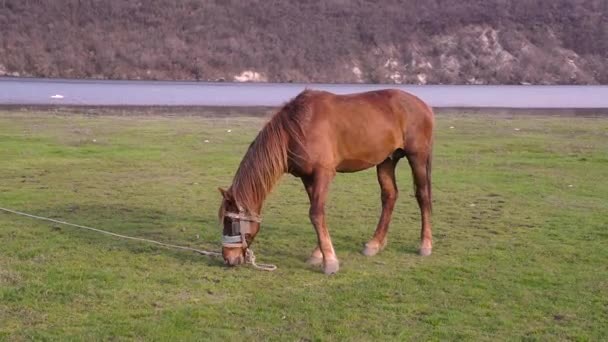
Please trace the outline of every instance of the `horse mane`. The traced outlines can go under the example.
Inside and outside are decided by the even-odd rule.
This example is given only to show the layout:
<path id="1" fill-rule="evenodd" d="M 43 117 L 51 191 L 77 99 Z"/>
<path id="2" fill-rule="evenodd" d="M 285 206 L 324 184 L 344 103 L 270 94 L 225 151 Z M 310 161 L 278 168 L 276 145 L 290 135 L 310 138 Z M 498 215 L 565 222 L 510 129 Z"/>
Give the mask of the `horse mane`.
<path id="1" fill-rule="evenodd" d="M 304 138 L 303 129 L 310 112 L 307 100 L 312 91 L 305 90 L 293 99 L 283 105 L 281 109 L 271 117 L 250 145 L 238 168 L 233 180 L 232 193 L 237 204 L 249 213 L 258 214 L 259 207 L 281 176 L 288 171 L 288 157 L 296 157 L 290 148 L 295 146 L 299 147 L 303 145 Z"/>

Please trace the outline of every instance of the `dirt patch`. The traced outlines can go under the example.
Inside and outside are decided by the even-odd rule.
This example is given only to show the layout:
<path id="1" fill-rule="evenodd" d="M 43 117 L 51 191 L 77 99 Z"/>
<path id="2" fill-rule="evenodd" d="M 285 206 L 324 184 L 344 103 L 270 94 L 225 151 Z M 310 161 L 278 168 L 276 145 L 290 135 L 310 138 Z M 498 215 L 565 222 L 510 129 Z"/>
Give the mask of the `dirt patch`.
<path id="1" fill-rule="evenodd" d="M 0 267 L 0 285 L 11 286 L 16 286 L 22 282 L 22 279 L 19 273 L 13 271 L 5 268 L 4 267 Z"/>

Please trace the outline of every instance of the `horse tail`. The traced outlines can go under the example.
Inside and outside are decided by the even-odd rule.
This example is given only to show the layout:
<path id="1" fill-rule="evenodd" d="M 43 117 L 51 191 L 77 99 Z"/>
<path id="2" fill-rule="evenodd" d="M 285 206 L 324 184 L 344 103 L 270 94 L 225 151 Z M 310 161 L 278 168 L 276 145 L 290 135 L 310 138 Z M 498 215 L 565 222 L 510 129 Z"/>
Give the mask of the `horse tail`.
<path id="1" fill-rule="evenodd" d="M 428 192 L 430 211 L 432 212 L 432 188 L 431 184 L 432 162 L 433 140 L 432 137 L 430 143 L 429 151 L 426 164 L 426 172 L 427 176 L 426 178 L 427 182 Z"/>
<path id="2" fill-rule="evenodd" d="M 432 108 L 425 103 L 430 113 L 431 119 L 431 128 L 429 141 L 428 148 L 428 155 L 426 163 L 427 185 L 428 190 L 429 206 L 430 211 L 432 212 L 432 186 L 431 182 L 432 166 L 433 149 L 434 141 L 434 129 L 435 123 L 434 112 Z"/>
<path id="3" fill-rule="evenodd" d="M 428 196 L 429 202 L 429 208 L 432 212 L 432 194 L 431 185 L 432 163 L 432 156 L 434 140 L 434 131 L 435 121 L 433 109 L 426 103 L 419 98 L 409 93 L 402 92 L 401 103 L 402 110 L 407 113 L 410 106 L 408 103 L 413 98 L 418 103 L 422 110 L 421 114 L 425 116 L 423 119 L 429 129 L 429 132 L 423 132 L 428 134 L 428 138 L 424 139 L 425 141 L 420 141 L 418 147 L 414 147 L 414 150 L 408 151 L 406 149 L 406 155 L 411 167 L 412 167 L 414 188 L 415 193 L 418 193 L 420 186 L 426 186 L 427 190 L 425 195 Z M 414 168 L 424 166 L 426 169 L 426 184 L 422 183 L 422 185 L 416 178 Z M 415 158 L 411 159 L 412 154 L 417 152 L 423 153 L 426 152 L 426 160 L 425 164 L 421 165 L 415 162 Z M 426 151 L 424 151 L 424 143 L 426 143 Z M 418 151 L 415 149 L 421 149 Z"/>

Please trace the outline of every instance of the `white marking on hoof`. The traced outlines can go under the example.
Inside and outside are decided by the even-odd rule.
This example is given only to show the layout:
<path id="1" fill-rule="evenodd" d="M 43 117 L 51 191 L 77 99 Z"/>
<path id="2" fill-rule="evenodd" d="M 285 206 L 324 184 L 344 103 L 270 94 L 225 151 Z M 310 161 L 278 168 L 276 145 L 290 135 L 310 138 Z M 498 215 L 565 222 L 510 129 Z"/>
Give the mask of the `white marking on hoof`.
<path id="1" fill-rule="evenodd" d="M 420 256 L 430 256 L 432 253 L 432 248 L 420 248 L 419 253 Z"/>
<path id="2" fill-rule="evenodd" d="M 377 244 L 373 244 L 367 243 L 363 252 L 364 255 L 370 257 L 376 255 L 380 250 L 379 246 Z"/>
<path id="3" fill-rule="evenodd" d="M 375 255 L 382 250 L 383 250 L 386 245 L 386 240 L 385 242 L 381 244 L 374 240 L 372 240 L 365 244 L 365 248 L 363 252 L 364 256 L 373 256 Z"/>
<path id="4" fill-rule="evenodd" d="M 308 264 L 312 266 L 319 266 L 323 264 L 323 260 L 322 257 L 321 257 L 312 256 L 308 258 L 307 263 Z"/>
<path id="5" fill-rule="evenodd" d="M 334 274 L 338 272 L 339 268 L 339 262 L 340 261 L 336 260 L 325 261 L 323 269 L 325 274 L 328 275 Z"/>

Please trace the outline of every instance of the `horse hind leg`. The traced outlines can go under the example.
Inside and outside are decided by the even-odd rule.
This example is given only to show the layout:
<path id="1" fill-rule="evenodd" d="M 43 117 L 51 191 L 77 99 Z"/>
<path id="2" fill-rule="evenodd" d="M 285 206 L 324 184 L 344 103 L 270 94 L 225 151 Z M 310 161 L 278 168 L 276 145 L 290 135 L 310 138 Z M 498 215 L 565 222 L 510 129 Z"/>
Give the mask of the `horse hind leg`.
<path id="1" fill-rule="evenodd" d="M 430 151 L 421 151 L 414 153 L 409 153 L 407 157 L 412 170 L 413 178 L 417 201 L 421 212 L 421 243 L 419 253 L 422 256 L 429 256 L 432 252 L 431 204 L 431 155 Z"/>
<path id="2" fill-rule="evenodd" d="M 393 159 L 389 158 L 377 166 L 377 176 L 381 191 L 382 210 L 378 224 L 372 239 L 366 243 L 363 254 L 367 256 L 371 256 L 375 255 L 385 247 L 387 243 L 387 234 L 392 214 L 398 195 L 398 190 L 396 184 L 395 173 L 395 169 L 398 159 Z"/>

